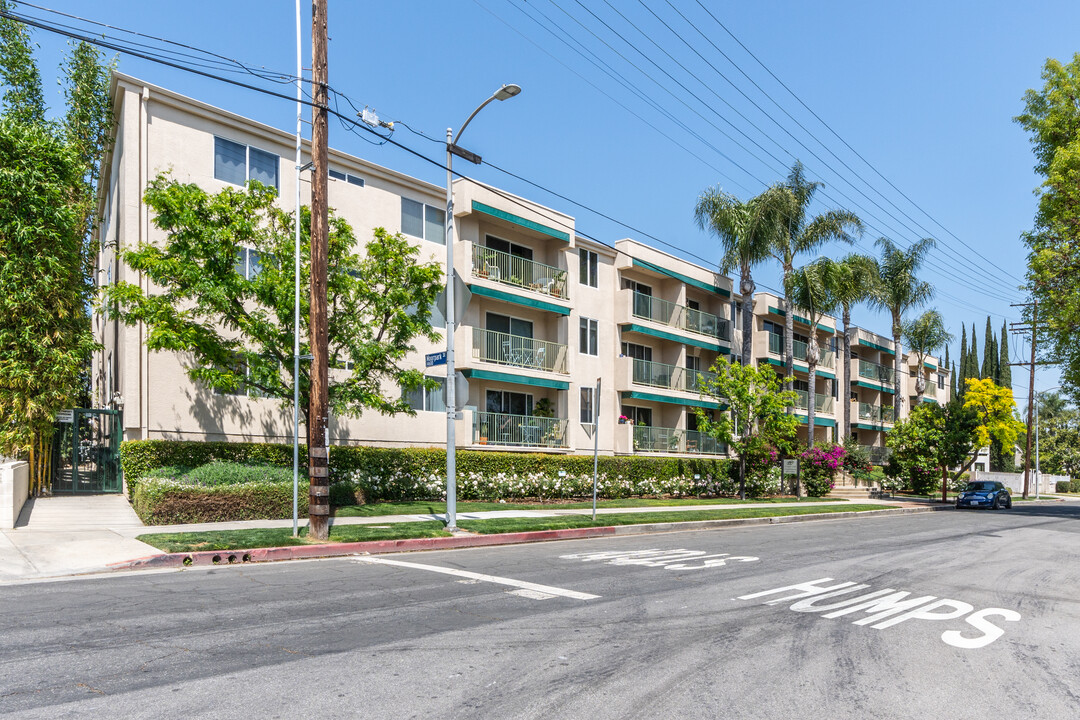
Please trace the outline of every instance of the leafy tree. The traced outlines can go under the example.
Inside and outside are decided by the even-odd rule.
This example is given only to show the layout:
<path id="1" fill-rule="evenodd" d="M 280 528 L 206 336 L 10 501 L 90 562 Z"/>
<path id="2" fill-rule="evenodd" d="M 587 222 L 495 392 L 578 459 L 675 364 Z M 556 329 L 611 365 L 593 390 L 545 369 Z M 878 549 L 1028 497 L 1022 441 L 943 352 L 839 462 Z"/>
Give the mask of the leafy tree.
<path id="1" fill-rule="evenodd" d="M 759 195 L 745 202 L 717 188 L 706 189 L 698 199 L 695 208 L 695 221 L 699 228 L 713 233 L 721 242 L 723 253 L 719 271 L 726 273 L 738 270 L 740 275 L 739 292 L 742 298 L 743 326 L 741 360 L 744 364 L 752 364 L 753 295 L 756 287 L 752 277 L 752 268 L 768 259 L 776 238 L 783 231 L 782 218 L 787 198 L 779 187 L 771 187 Z"/>
<path id="2" fill-rule="evenodd" d="M 902 371 L 902 318 L 906 311 L 920 306 L 932 299 L 934 292 L 930 284 L 917 278 L 916 273 L 935 242 L 932 238 L 926 238 L 914 243 L 905 250 L 894 244 L 890 239 L 882 237 L 875 243 L 881 249 L 881 256 L 877 263 L 877 278 L 872 305 L 890 313 L 892 324 L 892 335 L 894 346 L 894 380 L 895 416 L 900 418 L 903 399 L 901 391 Z"/>
<path id="3" fill-rule="evenodd" d="M 1004 319 L 1003 321 L 1000 338 L 1000 342 L 998 368 L 998 375 L 995 381 L 1000 387 L 1012 388 L 1012 373 L 1010 363 L 1007 328 Z"/>
<path id="4" fill-rule="evenodd" d="M 963 381 L 965 379 L 967 366 L 967 337 L 966 324 L 962 323 L 962 332 L 960 350 L 959 376 L 954 376 L 954 385 L 951 397 L 960 398 L 966 389 L 966 387 Z"/>
<path id="5" fill-rule="evenodd" d="M 3 268 L 0 279 L 0 455 L 30 454 L 33 491 L 42 491 L 47 475 L 47 452 L 52 434 L 52 424 L 58 411 L 74 405 L 85 360 L 96 347 L 86 309 L 93 299 L 93 288 L 83 270 L 83 220 L 70 198 L 82 191 L 82 165 L 67 145 L 41 126 L 0 118 L 0 256 Z"/>
<path id="6" fill-rule="evenodd" d="M 992 440 L 999 442 L 1001 446 L 1010 452 L 1015 445 L 1020 434 L 1025 428 L 1024 424 L 1015 418 L 1016 407 L 1011 388 L 1000 387 L 989 379 L 969 379 L 963 406 L 976 412 L 979 420 L 978 445 L 963 468 L 965 470 L 973 464 L 980 448 L 989 446 Z"/>
<path id="7" fill-rule="evenodd" d="M 822 188 L 824 183 L 811 181 L 806 177 L 802 163 L 796 161 L 781 189 L 785 197 L 783 231 L 774 236 L 771 254 L 781 266 L 786 308 L 784 338 L 785 372 L 785 388 L 789 390 L 793 388 L 793 350 L 794 322 L 792 309 L 794 299 L 789 289 L 796 257 L 812 252 L 831 241 L 853 243 L 852 233 L 861 234 L 863 229 L 862 223 L 854 213 L 844 210 L 830 210 L 813 217 L 808 217 L 809 208 L 818 189 Z"/>
<path id="8" fill-rule="evenodd" d="M 903 323 L 902 331 L 905 341 L 916 355 L 917 361 L 917 373 L 915 381 L 916 388 L 916 407 L 922 403 L 926 387 L 926 380 L 923 370 L 925 360 L 942 346 L 952 341 L 953 336 L 947 332 L 943 319 L 937 311 L 932 309 L 927 311 L 914 320 Z"/>
<path id="9" fill-rule="evenodd" d="M 993 379 L 996 383 L 998 379 L 997 366 L 997 354 L 996 341 L 989 316 L 987 316 L 986 326 L 984 334 L 984 344 L 983 361 L 981 371 L 981 377 L 985 379 Z"/>
<path id="10" fill-rule="evenodd" d="M 950 399 L 959 399 L 957 391 L 957 370 L 955 362 L 953 362 L 950 368 Z"/>
<path id="11" fill-rule="evenodd" d="M 1042 359 L 1060 363 L 1065 388 L 1075 399 L 1080 393 L 1080 345 L 1076 341 L 1076 332 L 1080 325 L 1080 102 L 1080 53 L 1076 53 L 1068 64 L 1051 58 L 1046 61 L 1042 72 L 1043 88 L 1027 91 L 1024 96 L 1025 110 L 1013 119 L 1029 132 L 1035 157 L 1035 171 L 1045 179 L 1037 192 L 1039 201 L 1033 229 L 1023 238 L 1029 249 L 1027 278 L 1029 291 L 1038 303 L 1039 345 Z M 1031 319 L 1030 308 L 1026 313 Z"/>
<path id="12" fill-rule="evenodd" d="M 1039 462 L 1041 471 L 1053 474 L 1063 474 L 1072 477 L 1080 475 L 1080 412 L 1068 404 L 1063 396 L 1054 392 L 1045 392 L 1038 395 L 1038 420 L 1040 445 Z"/>
<path id="13" fill-rule="evenodd" d="M 786 277 L 785 292 L 794 304 L 788 306 L 790 316 L 796 306 L 806 311 L 810 327 L 807 346 L 808 382 L 807 424 L 808 428 L 808 446 L 813 447 L 815 440 L 816 390 L 816 371 L 820 355 L 820 349 L 817 337 L 817 326 L 825 315 L 834 311 L 838 303 L 834 290 L 837 284 L 837 264 L 826 256 L 794 271 Z"/>
<path id="14" fill-rule="evenodd" d="M 970 465 L 978 451 L 977 439 L 980 425 L 977 412 L 964 406 L 957 400 L 944 405 L 928 404 L 917 405 L 906 420 L 898 420 L 886 438 L 886 444 L 892 450 L 887 471 L 892 477 L 899 478 L 919 494 L 929 494 L 940 478 L 943 502 L 947 501 L 947 492 L 951 482 L 955 482 Z"/>
<path id="15" fill-rule="evenodd" d="M 841 319 L 844 325 L 843 344 L 842 385 L 843 391 L 840 398 L 843 410 L 843 439 L 851 436 L 851 403 L 846 400 L 851 386 L 851 310 L 857 304 L 868 301 L 872 297 L 875 274 L 873 259 L 866 256 L 852 254 L 837 263 L 832 291 L 841 309 Z"/>
<path id="16" fill-rule="evenodd" d="M 213 195 L 193 184 L 181 184 L 163 174 L 150 183 L 144 200 L 155 213 L 154 224 L 167 235 L 163 244 L 144 243 L 121 252 L 122 260 L 162 290 L 144 294 L 138 285 L 120 281 L 107 289 L 105 306 L 115 306 L 120 321 L 129 324 L 145 322 L 149 330 L 146 345 L 151 350 L 190 353 L 189 378 L 226 393 L 246 390 L 290 404 L 293 396 L 293 216 L 275 206 L 276 192 L 253 181 L 245 190 L 226 189 Z M 384 395 L 385 381 L 412 390 L 426 384 L 421 371 L 400 366 L 416 337 L 439 338 L 430 324 L 430 308 L 441 286 L 442 271 L 437 263 L 418 263 L 419 250 L 401 236 L 377 227 L 362 256 L 355 253 L 356 240 L 347 221 L 331 215 L 328 263 L 328 330 L 331 368 L 330 407 L 337 414 L 355 416 L 370 408 L 385 414 L 412 413 L 404 397 Z M 236 259 L 241 247 L 253 250 L 261 269 L 250 279 L 237 272 Z M 302 216 L 302 273 L 310 273 L 310 215 L 305 207 Z M 300 365 L 301 410 L 306 414 L 310 389 L 309 367 Z M 301 294 L 301 337 L 306 339 L 309 296 Z M 302 354 L 310 353 L 310 344 L 302 344 Z"/>
<path id="17" fill-rule="evenodd" d="M 46 109 L 40 74 L 33 56 L 33 48 L 28 28 L 22 23 L 0 16 L 0 84 L 6 88 L 2 96 L 3 114 L 15 123 L 37 125 L 44 125 Z M 8 0 L 0 0 L 0 11 L 9 12 L 11 8 Z"/>
<path id="18" fill-rule="evenodd" d="M 778 377 L 770 366 L 756 367 L 752 364 L 731 363 L 721 355 L 710 369 L 716 376 L 707 381 L 702 381 L 701 394 L 710 396 L 727 405 L 728 409 L 713 420 L 701 409 L 697 410 L 699 430 L 726 444 L 740 460 L 740 497 L 745 499 L 747 462 L 751 457 L 760 454 L 763 447 L 774 446 L 789 455 L 795 448 L 798 425 L 797 418 L 788 412 L 795 404 L 797 396 L 793 391 L 781 391 Z"/>

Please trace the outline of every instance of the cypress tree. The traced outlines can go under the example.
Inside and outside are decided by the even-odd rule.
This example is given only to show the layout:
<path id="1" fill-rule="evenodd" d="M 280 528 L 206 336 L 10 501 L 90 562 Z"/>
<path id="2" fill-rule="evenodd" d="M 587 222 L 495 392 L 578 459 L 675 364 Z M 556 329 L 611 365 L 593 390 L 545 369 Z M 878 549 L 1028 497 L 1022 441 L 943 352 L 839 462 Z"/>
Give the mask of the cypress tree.
<path id="1" fill-rule="evenodd" d="M 962 323 L 962 332 L 960 349 L 959 376 L 953 373 L 954 377 L 954 397 L 962 397 L 966 390 L 966 385 L 964 381 L 966 377 L 967 367 L 967 342 L 966 325 Z"/>
<path id="2" fill-rule="evenodd" d="M 1007 328 L 1005 322 L 1003 321 L 999 351 L 999 386 L 1011 389 L 1012 385 L 1012 378 L 1007 335 Z"/>
<path id="3" fill-rule="evenodd" d="M 984 349 L 983 360 L 981 368 L 981 378 L 993 380 L 995 376 L 994 367 L 994 362 L 996 357 L 993 334 L 990 318 L 988 315 L 986 323 L 986 327 L 984 337 Z"/>
<path id="4" fill-rule="evenodd" d="M 959 396 L 957 390 L 957 383 L 956 366 L 955 362 L 950 365 L 950 400 L 957 399 Z"/>
<path id="5" fill-rule="evenodd" d="M 978 353 L 977 334 L 973 323 L 971 341 L 968 354 L 968 367 L 966 379 L 980 379 L 980 369 L 978 357 Z"/>

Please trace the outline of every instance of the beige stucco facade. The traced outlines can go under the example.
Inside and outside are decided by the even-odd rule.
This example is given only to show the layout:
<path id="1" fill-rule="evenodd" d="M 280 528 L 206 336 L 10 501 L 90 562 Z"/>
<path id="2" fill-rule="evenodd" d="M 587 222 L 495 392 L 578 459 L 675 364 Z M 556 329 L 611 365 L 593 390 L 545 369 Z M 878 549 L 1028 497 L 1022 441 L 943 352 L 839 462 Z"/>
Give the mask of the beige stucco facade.
<path id="1" fill-rule="evenodd" d="M 591 452 L 594 443 L 588 407 L 597 379 L 601 380 L 599 450 L 603 453 L 644 453 L 712 456 L 724 450 L 697 430 L 696 408 L 718 413 L 719 403 L 699 396 L 698 382 L 719 357 L 730 357 L 742 337 L 732 322 L 736 299 L 731 279 L 628 238 L 608 245 L 577 235 L 573 216 L 508 193 L 460 180 L 454 182 L 454 269 L 473 294 L 455 334 L 456 368 L 469 378 L 468 402 L 455 428 L 458 446 L 485 449 L 542 449 L 554 452 Z M 220 141 L 247 150 L 247 159 L 276 157 L 276 180 L 283 208 L 291 209 L 295 180 L 294 135 L 118 74 L 112 91 L 118 127 L 102 178 L 99 283 L 126 280 L 148 290 L 145 279 L 117 262 L 116 248 L 164 240 L 141 199 L 148 183 L 162 171 L 212 192 L 239 185 L 216 177 L 215 152 Z M 145 327 L 125 326 L 98 315 L 94 327 L 103 349 L 94 359 L 95 399 L 104 406 L 119 394 L 124 400 L 125 437 L 286 442 L 292 438 L 292 409 L 267 398 L 217 394 L 187 378 L 192 359 L 181 354 L 147 351 Z M 378 227 L 403 234 L 419 248 L 421 260 L 447 263 L 441 224 L 446 189 L 331 149 L 330 207 L 352 225 L 360 244 Z M 842 402 L 851 402 L 860 443 L 879 446 L 888 423 L 857 420 L 860 407 L 882 407 L 891 396 L 881 382 L 861 374 L 862 363 L 884 364 L 892 341 L 858 329 L 850 395 L 838 389 L 837 322 L 827 317 L 817 327 L 819 345 L 825 349 L 817 370 L 817 440 L 834 439 Z M 436 446 L 445 444 L 446 414 L 437 395 L 419 403 L 415 416 L 332 417 L 328 428 L 331 443 Z M 756 361 L 783 366 L 782 349 L 771 338 L 769 323 L 783 324 L 783 300 L 763 292 L 754 297 L 754 351 Z M 425 354 L 445 349 L 445 343 L 420 339 L 408 364 L 423 369 Z M 923 372 L 936 382 L 927 396 L 943 402 L 949 388 L 937 389 L 937 360 L 929 357 Z M 806 383 L 805 353 L 795 349 L 796 382 Z M 406 212 L 418 208 L 422 220 L 406 228 Z M 310 186 L 304 174 L 299 191 L 307 204 Z M 538 405 L 549 405 L 553 418 L 538 418 Z M 431 377 L 445 377 L 445 365 L 426 370 Z M 796 310 L 796 333 L 810 332 Z"/>

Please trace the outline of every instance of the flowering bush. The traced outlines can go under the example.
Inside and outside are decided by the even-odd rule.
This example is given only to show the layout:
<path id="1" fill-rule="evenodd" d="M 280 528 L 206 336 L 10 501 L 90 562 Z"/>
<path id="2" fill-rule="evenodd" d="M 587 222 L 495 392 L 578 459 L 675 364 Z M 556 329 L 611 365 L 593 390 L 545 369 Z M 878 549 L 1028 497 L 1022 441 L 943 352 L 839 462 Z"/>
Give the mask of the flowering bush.
<path id="1" fill-rule="evenodd" d="M 809 496 L 820 497 L 829 494 L 834 485 L 835 476 L 837 471 L 842 468 L 846 452 L 843 446 L 830 444 L 816 445 L 808 449 L 801 454 L 800 470 L 803 483 Z"/>

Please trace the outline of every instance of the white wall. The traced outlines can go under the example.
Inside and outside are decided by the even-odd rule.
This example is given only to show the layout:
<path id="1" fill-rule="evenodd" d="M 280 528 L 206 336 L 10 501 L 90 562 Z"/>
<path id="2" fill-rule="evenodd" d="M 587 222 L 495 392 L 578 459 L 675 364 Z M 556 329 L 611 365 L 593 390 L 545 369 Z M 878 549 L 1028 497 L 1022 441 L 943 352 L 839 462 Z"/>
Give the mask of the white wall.
<path id="1" fill-rule="evenodd" d="M 14 528 L 22 508 L 29 495 L 29 463 L 22 461 L 14 461 L 0 464 L 0 527 L 7 528 Z"/>

